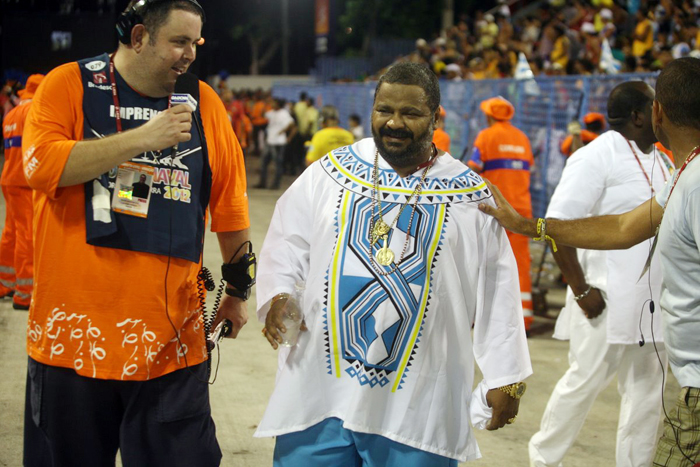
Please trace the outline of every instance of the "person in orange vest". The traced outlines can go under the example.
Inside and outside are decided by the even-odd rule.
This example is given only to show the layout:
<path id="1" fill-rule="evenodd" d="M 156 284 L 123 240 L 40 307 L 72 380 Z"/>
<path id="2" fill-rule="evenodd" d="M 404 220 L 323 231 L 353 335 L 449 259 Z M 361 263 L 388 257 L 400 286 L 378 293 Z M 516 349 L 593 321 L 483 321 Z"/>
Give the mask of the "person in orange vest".
<path id="1" fill-rule="evenodd" d="M 606 130 L 606 120 L 603 114 L 595 112 L 590 112 L 585 115 L 583 119 L 586 128 L 582 129 L 580 123 L 577 121 L 570 122 L 567 129 L 569 134 L 562 143 L 560 149 L 563 154 L 568 157 L 582 147 L 594 140 Z"/>
<path id="2" fill-rule="evenodd" d="M 534 163 L 530 141 L 524 133 L 510 123 L 516 110 L 508 100 L 501 97 L 496 97 L 481 102 L 480 107 L 486 116 L 489 126 L 478 134 L 474 143 L 473 154 L 468 163 L 469 167 L 498 186 L 504 196 L 519 214 L 528 218 L 532 217 L 532 211 L 530 191 L 530 169 Z M 529 245 L 529 238 L 507 231 L 508 237 L 515 255 L 518 268 L 522 303 L 526 330 L 530 329 L 533 319 L 530 270 L 531 264 Z"/>
<path id="3" fill-rule="evenodd" d="M 5 162 L 0 183 L 6 204 L 6 212 L 5 223 L 0 241 L 0 296 L 12 296 L 13 308 L 19 310 L 29 310 L 33 288 L 33 248 L 32 229 L 33 215 L 32 194 L 24 175 L 22 163 L 22 136 L 24 129 L 24 123 L 30 109 L 33 95 L 44 77 L 41 73 L 29 76 L 24 90 L 18 92 L 20 99 L 19 105 L 7 114 L 3 122 L 3 133 Z"/>
<path id="4" fill-rule="evenodd" d="M 272 106 L 268 103 L 266 98 L 263 95 L 262 91 L 257 91 L 254 98 L 255 101 L 252 107 L 250 117 L 253 127 L 253 136 L 252 140 L 254 144 L 255 148 L 253 152 L 256 154 L 262 154 L 265 143 L 264 144 L 265 135 L 264 131 L 267 126 L 268 122 L 267 118 L 265 116 L 266 112 L 272 110 Z"/>
<path id="5" fill-rule="evenodd" d="M 445 124 L 446 112 L 444 108 L 440 105 L 440 116 L 436 127 L 433 134 L 433 142 L 437 148 L 447 153 L 451 152 L 450 151 L 450 144 L 451 140 L 448 134 L 444 129 Z"/>

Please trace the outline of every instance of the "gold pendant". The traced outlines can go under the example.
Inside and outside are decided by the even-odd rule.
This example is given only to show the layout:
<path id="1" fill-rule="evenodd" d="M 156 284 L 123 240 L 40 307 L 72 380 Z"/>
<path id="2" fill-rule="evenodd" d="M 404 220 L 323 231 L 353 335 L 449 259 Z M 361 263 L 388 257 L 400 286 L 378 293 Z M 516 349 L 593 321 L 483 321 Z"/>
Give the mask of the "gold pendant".
<path id="1" fill-rule="evenodd" d="M 376 258 L 377 262 L 383 266 L 388 266 L 392 264 L 394 260 L 395 256 L 394 252 L 390 249 L 389 249 L 387 245 L 388 241 L 388 236 L 385 234 L 382 238 L 384 242 L 383 248 L 379 249 L 376 254 Z"/>
<path id="2" fill-rule="evenodd" d="M 389 225 L 388 225 L 380 218 L 374 225 L 371 234 L 371 245 L 374 245 L 380 238 L 385 236 L 389 233 L 390 229 Z"/>

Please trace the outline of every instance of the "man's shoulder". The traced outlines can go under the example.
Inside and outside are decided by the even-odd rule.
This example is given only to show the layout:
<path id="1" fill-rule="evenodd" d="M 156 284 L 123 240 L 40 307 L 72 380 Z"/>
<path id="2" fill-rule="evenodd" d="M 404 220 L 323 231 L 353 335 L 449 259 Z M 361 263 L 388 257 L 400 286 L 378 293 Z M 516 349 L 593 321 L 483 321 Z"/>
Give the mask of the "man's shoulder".
<path id="1" fill-rule="evenodd" d="M 616 141 L 622 137 L 617 131 L 610 130 L 604 133 L 603 133 L 579 149 L 571 156 L 571 160 L 575 161 L 584 158 L 588 159 L 595 158 L 604 158 L 608 159 L 615 154 L 614 148 Z"/>

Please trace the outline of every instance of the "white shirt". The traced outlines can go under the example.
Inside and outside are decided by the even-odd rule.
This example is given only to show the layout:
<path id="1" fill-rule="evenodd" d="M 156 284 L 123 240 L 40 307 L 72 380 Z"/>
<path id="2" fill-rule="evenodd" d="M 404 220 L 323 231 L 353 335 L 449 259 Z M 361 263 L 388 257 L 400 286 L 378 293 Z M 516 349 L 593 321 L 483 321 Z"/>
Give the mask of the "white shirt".
<path id="1" fill-rule="evenodd" d="M 355 142 L 359 141 L 364 138 L 364 131 L 362 126 L 358 125 L 350 130 L 350 131 L 353 135 L 355 140 Z"/>
<path id="2" fill-rule="evenodd" d="M 665 190 L 656 197 L 657 201 L 665 210 L 659 234 L 657 249 L 660 253 L 664 279 L 661 300 L 661 307 L 663 311 L 664 335 L 670 366 L 681 387 L 700 387 L 700 252 L 698 246 L 700 242 L 700 160 L 695 160 L 690 162 L 681 175 L 669 200 L 668 196 L 672 183 L 668 184 Z"/>
<path id="3" fill-rule="evenodd" d="M 265 113 L 265 118 L 268 119 L 268 125 L 266 129 L 266 143 L 270 145 L 283 145 L 287 144 L 287 136 L 285 132 L 286 129 L 294 120 L 286 109 L 280 109 L 276 110 L 271 110 Z"/>
<path id="4" fill-rule="evenodd" d="M 370 137 L 349 147 L 337 149 L 310 166 L 278 201 L 260 256 L 257 287 L 259 320 L 264 321 L 271 299 L 280 292 L 293 292 L 296 281 L 306 281 L 303 305 L 308 332 L 302 332 L 297 347 L 281 350 L 276 385 L 256 436 L 267 437 L 303 430 L 330 417 L 342 418 L 345 428 L 358 432 L 377 434 L 409 446 L 462 461 L 481 457 L 469 419 L 475 359 L 490 389 L 522 380 L 532 373 L 524 330 L 517 266 L 504 229 L 477 209 L 478 202 L 491 197 L 479 176 L 451 157 L 439 157 L 429 172 L 415 216 L 401 269 L 385 277 L 376 273 L 369 257 L 369 225 L 372 201 L 374 142 Z M 422 171 L 401 179 L 381 157 L 379 174 L 384 218 L 390 225 L 417 184 Z M 399 259 L 403 249 L 412 208 L 411 202 L 392 231 L 389 245 Z"/>
<path id="5" fill-rule="evenodd" d="M 652 197 L 648 178 L 657 192 L 663 190 L 665 181 L 670 178 L 663 156 L 654 148 L 650 154 L 643 153 L 634 142 L 630 142 L 639 159 L 639 163 L 625 138 L 620 133 L 611 130 L 603 134 L 587 145 L 575 152 L 568 160 L 560 182 L 554 193 L 547 212 L 547 218 L 571 219 L 622 213 L 632 210 Z M 609 311 L 607 320 L 608 342 L 612 344 L 637 344 L 640 338 L 640 316 L 642 330 L 645 336 L 651 336 L 651 317 L 648 306 L 643 306 L 647 299 L 652 298 L 658 303 L 661 287 L 661 270 L 658 258 L 653 259 L 649 274 L 638 280 L 646 262 L 651 244 L 651 239 L 626 250 L 601 251 L 578 249 L 578 257 L 588 284 L 603 291 Z M 568 339 L 568 317 L 572 310 L 565 306 L 555 331 L 555 337 Z M 657 341 L 661 341 L 661 320 L 657 314 L 654 320 L 654 331 Z"/>

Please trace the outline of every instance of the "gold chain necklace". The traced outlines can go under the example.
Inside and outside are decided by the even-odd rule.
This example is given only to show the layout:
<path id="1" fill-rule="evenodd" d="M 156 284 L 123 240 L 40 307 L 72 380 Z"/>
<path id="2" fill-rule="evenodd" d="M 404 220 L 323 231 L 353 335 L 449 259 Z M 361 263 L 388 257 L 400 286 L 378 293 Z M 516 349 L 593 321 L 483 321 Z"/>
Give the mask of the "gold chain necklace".
<path id="1" fill-rule="evenodd" d="M 370 238 L 369 253 L 371 264 L 377 273 L 384 276 L 388 275 L 396 271 L 397 267 L 403 260 L 409 243 L 412 224 L 413 220 L 425 179 L 435 159 L 436 151 L 434 148 L 433 153 L 430 160 L 421 177 L 419 183 L 401 208 L 399 212 L 389 226 L 383 219 L 383 215 L 381 201 L 381 195 L 379 191 L 378 166 L 379 151 L 375 150 L 374 170 L 373 172 L 374 184 L 372 194 L 372 199 L 370 225 Z M 402 251 L 398 261 L 394 262 L 395 256 L 394 252 L 388 248 L 388 234 L 396 225 L 404 210 L 410 203 L 414 196 L 416 197 L 412 210 L 406 234 L 406 237 Z M 379 248 L 375 255 L 372 254 L 372 248 L 381 238 L 383 242 L 383 247 Z M 391 266 L 391 271 L 383 271 L 379 269 L 375 263 L 377 263 L 382 266 Z M 375 224 L 375 211 L 378 211 L 378 219 Z"/>

